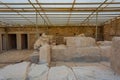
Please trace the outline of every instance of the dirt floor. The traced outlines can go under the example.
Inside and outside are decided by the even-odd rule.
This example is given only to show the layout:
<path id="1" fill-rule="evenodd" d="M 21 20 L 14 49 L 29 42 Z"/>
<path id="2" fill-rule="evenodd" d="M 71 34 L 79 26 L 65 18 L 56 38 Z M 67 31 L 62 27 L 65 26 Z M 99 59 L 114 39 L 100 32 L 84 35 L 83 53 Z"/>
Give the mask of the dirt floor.
<path id="1" fill-rule="evenodd" d="M 0 67 L 3 67 L 7 65 L 12 64 L 18 63 L 24 61 L 28 61 L 29 60 L 29 56 L 32 54 L 33 50 L 9 50 L 11 51 L 7 51 L 0 54 Z"/>

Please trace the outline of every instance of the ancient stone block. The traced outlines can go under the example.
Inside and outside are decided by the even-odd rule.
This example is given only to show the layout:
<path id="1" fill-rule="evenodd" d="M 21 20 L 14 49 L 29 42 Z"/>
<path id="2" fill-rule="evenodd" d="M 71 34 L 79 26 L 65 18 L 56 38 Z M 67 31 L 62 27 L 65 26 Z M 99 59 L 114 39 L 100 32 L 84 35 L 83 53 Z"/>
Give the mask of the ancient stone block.
<path id="1" fill-rule="evenodd" d="M 100 49 L 101 53 L 100 51 L 101 55 L 101 60 L 104 61 L 109 61 L 110 60 L 111 52 L 111 46 L 100 46 Z"/>
<path id="2" fill-rule="evenodd" d="M 76 80 L 75 76 L 74 75 L 74 74 L 71 69 L 65 66 L 59 66 L 57 67 L 53 67 L 49 70 L 48 79 L 49 80 Z"/>
<path id="3" fill-rule="evenodd" d="M 72 47 L 68 47 L 63 49 L 59 49 L 55 48 L 57 49 L 52 49 L 52 60 L 55 61 L 71 61 L 80 62 L 78 61 L 83 62 L 96 62 L 100 61 L 101 56 L 100 55 L 100 49 L 97 47 L 88 47 L 78 48 Z"/>
<path id="4" fill-rule="evenodd" d="M 112 40 L 112 49 L 111 62 L 112 69 L 116 72 L 120 74 L 120 37 L 114 37 Z"/>
<path id="5" fill-rule="evenodd" d="M 67 46 L 74 47 L 86 47 L 95 46 L 95 39 L 94 39 L 90 37 L 66 37 L 65 40 L 66 38 L 66 42 Z"/>
<path id="6" fill-rule="evenodd" d="M 33 53 L 30 57 L 30 61 L 33 63 L 38 63 L 39 61 L 39 54 L 37 53 Z"/>
<path id="7" fill-rule="evenodd" d="M 42 63 L 47 63 L 49 66 L 51 58 L 50 51 L 50 45 L 46 44 L 44 45 L 41 47 L 40 46 L 39 53 L 39 63 L 44 64 Z"/>

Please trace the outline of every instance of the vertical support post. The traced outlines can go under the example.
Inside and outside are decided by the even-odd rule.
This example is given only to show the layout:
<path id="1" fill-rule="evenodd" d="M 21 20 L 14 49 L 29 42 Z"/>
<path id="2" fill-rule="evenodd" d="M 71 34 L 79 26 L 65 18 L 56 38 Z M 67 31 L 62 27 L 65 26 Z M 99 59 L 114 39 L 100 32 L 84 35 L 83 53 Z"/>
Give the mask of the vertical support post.
<path id="1" fill-rule="evenodd" d="M 117 36 L 118 26 L 118 21 L 116 17 L 115 19 L 115 36 Z"/>
<path id="2" fill-rule="evenodd" d="M 90 26 L 90 18 L 88 18 L 88 24 L 87 25 L 89 30 Z M 92 35 L 88 33 L 87 35 L 90 36 Z"/>
<path id="3" fill-rule="evenodd" d="M 2 52 L 2 34 L 0 34 L 0 52 Z"/>
<path id="4" fill-rule="evenodd" d="M 38 20 L 37 11 L 36 14 L 36 39 L 40 38 L 39 37 L 38 25 Z"/>
<path id="5" fill-rule="evenodd" d="M 17 38 L 17 49 L 20 50 L 22 49 L 21 42 L 21 34 L 18 33 L 16 34 Z"/>
<path id="6" fill-rule="evenodd" d="M 98 36 L 98 12 L 96 12 L 96 27 L 95 38 L 97 42 Z"/>
<path id="7" fill-rule="evenodd" d="M 4 42 L 5 46 L 5 50 L 8 50 L 9 49 L 8 40 L 8 36 L 7 25 L 5 28 L 5 44 Z"/>
<path id="8" fill-rule="evenodd" d="M 49 34 L 48 31 L 49 27 L 47 25 L 46 32 L 44 33 Z M 45 19 L 44 21 L 44 26 L 46 26 Z"/>
<path id="9" fill-rule="evenodd" d="M 5 45 L 7 51 L 9 49 L 8 42 L 8 34 L 5 34 Z"/>
<path id="10" fill-rule="evenodd" d="M 90 19 L 88 17 L 88 27 L 90 27 Z"/>
<path id="11" fill-rule="evenodd" d="M 28 49 L 30 49 L 30 33 L 27 33 L 27 38 L 28 42 L 27 40 L 28 44 Z"/>

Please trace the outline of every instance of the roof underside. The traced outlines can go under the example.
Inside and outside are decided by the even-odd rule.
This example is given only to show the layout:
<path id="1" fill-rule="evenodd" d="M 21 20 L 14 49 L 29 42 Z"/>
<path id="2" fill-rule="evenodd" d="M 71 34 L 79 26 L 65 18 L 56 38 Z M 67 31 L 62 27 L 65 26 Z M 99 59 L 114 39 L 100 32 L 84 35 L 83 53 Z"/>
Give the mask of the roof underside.
<path id="1" fill-rule="evenodd" d="M 10 25 L 8 26 L 15 25 L 35 25 L 50 26 L 72 26 L 89 25 L 102 25 L 107 21 L 116 17 L 119 17 L 120 15 L 120 0 L 0 0 L 0 21 L 1 25 Z"/>

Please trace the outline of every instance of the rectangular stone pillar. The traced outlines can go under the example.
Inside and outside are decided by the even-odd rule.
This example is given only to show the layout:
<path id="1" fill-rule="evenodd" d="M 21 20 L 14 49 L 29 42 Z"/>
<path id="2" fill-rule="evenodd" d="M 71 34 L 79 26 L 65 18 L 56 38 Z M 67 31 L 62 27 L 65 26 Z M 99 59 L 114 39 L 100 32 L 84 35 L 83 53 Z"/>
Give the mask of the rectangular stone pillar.
<path id="1" fill-rule="evenodd" d="M 117 73 L 120 74 L 120 37 L 114 37 L 112 40 L 112 49 L 111 62 L 112 69 Z"/>
<path id="2" fill-rule="evenodd" d="M 3 44 L 5 48 L 5 50 L 8 50 L 9 49 L 8 42 L 8 35 L 9 34 L 5 33 L 4 38 L 3 42 L 4 40 L 4 44 Z"/>
<path id="3" fill-rule="evenodd" d="M 0 52 L 2 52 L 2 34 L 0 34 Z"/>
<path id="4" fill-rule="evenodd" d="M 36 40 L 36 37 L 34 33 L 29 33 L 28 36 L 28 49 L 33 49 L 34 44 Z"/>
<path id="5" fill-rule="evenodd" d="M 18 33 L 16 34 L 17 38 L 17 49 L 19 50 L 23 49 L 21 47 L 21 34 Z"/>
<path id="6" fill-rule="evenodd" d="M 6 37 L 4 33 L 2 36 L 2 50 L 6 50 Z"/>
<path id="7" fill-rule="evenodd" d="M 28 49 L 30 49 L 30 34 L 27 34 L 27 39 L 28 37 L 27 41 L 28 39 Z"/>

